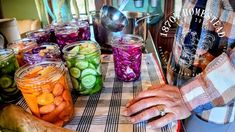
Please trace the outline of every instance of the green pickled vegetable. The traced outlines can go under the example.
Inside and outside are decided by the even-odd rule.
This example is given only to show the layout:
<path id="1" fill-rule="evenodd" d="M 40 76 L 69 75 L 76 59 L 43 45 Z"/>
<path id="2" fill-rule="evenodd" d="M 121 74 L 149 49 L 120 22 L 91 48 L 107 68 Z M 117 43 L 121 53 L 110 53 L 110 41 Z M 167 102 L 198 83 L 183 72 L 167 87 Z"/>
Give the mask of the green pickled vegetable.
<path id="1" fill-rule="evenodd" d="M 10 87 L 12 85 L 13 81 L 10 76 L 2 76 L 0 79 L 0 87 L 4 89 Z"/>
<path id="2" fill-rule="evenodd" d="M 97 74 L 96 70 L 90 68 L 86 68 L 88 69 L 83 70 L 81 74 L 81 78 L 83 78 L 83 77 L 88 75 L 92 75 L 96 76 Z"/>
<path id="3" fill-rule="evenodd" d="M 88 67 L 89 63 L 88 62 L 84 60 L 81 60 L 75 63 L 75 65 L 76 67 L 82 70 L 86 69 Z"/>
<path id="4" fill-rule="evenodd" d="M 95 65 L 91 63 L 89 63 L 88 67 L 94 69 L 96 69 Z"/>
<path id="5" fill-rule="evenodd" d="M 79 91 L 79 83 L 76 78 L 72 77 L 71 76 L 72 85 L 73 83 L 73 88 L 77 91 Z"/>
<path id="6" fill-rule="evenodd" d="M 66 61 L 67 66 L 68 68 L 72 67 L 72 65 L 70 61 Z"/>
<path id="7" fill-rule="evenodd" d="M 71 75 L 72 76 L 76 78 L 79 78 L 81 73 L 79 69 L 74 67 L 73 68 L 69 68 L 71 69 L 69 70 Z"/>
<path id="8" fill-rule="evenodd" d="M 91 89 L 93 86 L 94 88 L 94 86 L 96 82 L 96 77 L 93 75 L 88 75 L 84 77 L 83 77 L 81 81 L 82 85 L 87 89 Z"/>
<path id="9" fill-rule="evenodd" d="M 71 50 L 68 52 L 71 54 L 78 54 L 80 49 L 80 46 L 76 46 Z"/>

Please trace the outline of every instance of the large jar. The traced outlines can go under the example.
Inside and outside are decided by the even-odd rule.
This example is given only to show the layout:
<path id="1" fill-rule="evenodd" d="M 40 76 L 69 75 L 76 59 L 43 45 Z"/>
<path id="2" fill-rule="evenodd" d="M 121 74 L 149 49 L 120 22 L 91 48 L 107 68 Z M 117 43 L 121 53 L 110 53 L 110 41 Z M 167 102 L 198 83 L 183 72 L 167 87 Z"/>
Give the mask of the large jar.
<path id="1" fill-rule="evenodd" d="M 117 36 L 113 38 L 111 44 L 112 42 L 113 57 L 114 61 L 115 73 L 118 78 L 119 79 L 123 81 L 132 81 L 136 80 L 140 77 L 141 69 L 142 49 L 143 43 L 143 39 L 140 37 L 133 35 L 125 34 L 127 35 L 123 35 Z"/>
<path id="2" fill-rule="evenodd" d="M 65 67 L 62 62 L 50 61 L 46 61 L 44 62 L 32 65 L 26 65 L 20 68 L 16 71 L 15 78 L 18 87 L 21 91 L 26 102 L 33 114 L 39 118 L 57 125 L 62 126 L 72 118 L 74 110 L 71 96 L 67 78 L 66 76 Z"/>
<path id="3" fill-rule="evenodd" d="M 45 61 L 57 61 L 61 60 L 61 54 L 60 49 L 57 44 L 51 43 L 41 43 L 43 44 L 39 46 L 27 51 L 28 52 L 24 52 L 24 61 L 29 64 L 33 64 L 38 63 Z"/>
<path id="4" fill-rule="evenodd" d="M 15 72 L 19 67 L 18 63 L 17 62 L 16 58 L 12 49 L 0 49 L 0 102 L 5 103 L 7 103 L 16 102 L 19 98 L 20 100 L 21 94 L 20 90 L 17 89 L 16 84 L 14 80 L 14 76 Z"/>
<path id="5" fill-rule="evenodd" d="M 50 34 L 51 36 L 50 30 L 45 28 L 46 29 L 41 29 L 34 31 L 30 32 L 26 34 L 28 38 L 36 40 L 37 43 L 40 44 L 46 42 L 50 42 L 50 36 L 51 38 Z"/>
<path id="6" fill-rule="evenodd" d="M 23 60 L 24 55 L 24 51 L 25 52 L 32 49 L 37 46 L 37 45 L 36 41 L 32 39 L 25 38 L 20 40 L 19 40 L 9 44 L 8 48 L 10 48 L 14 50 L 17 60 L 19 64 L 19 66 L 23 66 L 25 63 L 24 58 Z"/>
<path id="7" fill-rule="evenodd" d="M 66 59 L 67 67 L 68 67 L 74 90 L 78 91 L 80 94 L 85 95 L 89 95 L 94 94 L 100 91 L 101 91 L 103 82 L 102 80 L 101 67 L 101 57 L 100 59 L 101 54 L 99 45 L 95 42 L 91 41 L 80 41 L 82 42 L 74 43 L 75 44 L 65 46 L 63 50 L 65 61 Z"/>

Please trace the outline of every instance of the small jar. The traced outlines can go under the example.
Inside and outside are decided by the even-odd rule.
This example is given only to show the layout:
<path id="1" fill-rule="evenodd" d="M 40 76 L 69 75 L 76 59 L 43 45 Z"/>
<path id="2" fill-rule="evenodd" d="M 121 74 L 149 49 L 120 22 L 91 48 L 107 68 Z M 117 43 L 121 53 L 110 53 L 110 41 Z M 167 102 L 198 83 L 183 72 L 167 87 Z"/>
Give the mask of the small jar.
<path id="1" fill-rule="evenodd" d="M 101 91 L 103 83 L 102 79 L 101 66 L 101 53 L 99 45 L 95 42 L 91 41 L 80 41 L 80 42 L 69 45 L 68 45 L 63 48 L 64 58 L 66 60 L 67 66 L 69 70 L 70 75 L 74 90 L 78 92 L 83 95 L 91 95 Z"/>
<path id="2" fill-rule="evenodd" d="M 35 40 L 27 38 L 25 38 L 20 40 L 19 40 L 9 44 L 8 48 L 9 48 L 13 49 L 17 59 L 19 66 L 23 66 L 25 63 L 23 58 L 24 54 L 24 52 L 25 52 L 34 48 L 38 45 L 37 44 Z"/>
<path id="3" fill-rule="evenodd" d="M 90 32 L 90 27 L 88 21 L 82 20 L 74 20 L 69 23 L 72 25 L 74 25 L 78 27 L 78 41 L 90 40 L 91 33 Z"/>
<path id="4" fill-rule="evenodd" d="M 65 67 L 62 63 L 63 62 L 48 61 L 32 65 L 26 65 L 20 68 L 16 72 L 15 77 L 16 83 L 18 87 L 21 91 L 25 100 L 31 111 L 34 115 L 41 119 L 49 122 L 59 126 L 63 126 L 67 122 L 73 117 L 74 109 L 71 94 L 69 88 L 68 81 L 66 76 Z"/>
<path id="5" fill-rule="evenodd" d="M 77 41 L 78 41 L 78 28 L 75 26 L 56 26 L 55 29 L 55 34 L 57 43 L 61 49 L 62 49 L 65 45 L 73 43 Z"/>
<path id="6" fill-rule="evenodd" d="M 56 44 L 52 43 L 41 43 L 43 44 L 39 46 L 27 51 L 28 52 L 24 52 L 24 61 L 29 64 L 33 64 L 38 63 L 45 61 L 60 61 L 61 59 L 61 54 L 60 49 Z"/>
<path id="7" fill-rule="evenodd" d="M 14 76 L 15 72 L 19 67 L 18 63 L 17 62 L 16 58 L 12 49 L 0 49 L 0 102 L 6 103 L 10 103 L 15 102 L 19 100 L 21 96 L 21 94 L 20 90 L 17 89 L 16 84 L 14 80 Z"/>
<path id="8" fill-rule="evenodd" d="M 143 43 L 143 39 L 140 37 L 133 35 L 126 34 L 126 35 L 117 36 L 113 38 L 111 44 L 112 42 L 113 57 L 114 61 L 115 73 L 118 78 L 123 81 L 132 81 L 136 80 L 140 77 L 141 69 L 142 49 Z"/>
<path id="9" fill-rule="evenodd" d="M 26 34 L 28 38 L 30 38 L 36 40 L 37 43 L 40 44 L 44 42 L 50 42 L 50 36 L 51 38 L 50 34 L 50 30 L 48 29 L 38 29 L 40 30 L 33 31 Z"/>

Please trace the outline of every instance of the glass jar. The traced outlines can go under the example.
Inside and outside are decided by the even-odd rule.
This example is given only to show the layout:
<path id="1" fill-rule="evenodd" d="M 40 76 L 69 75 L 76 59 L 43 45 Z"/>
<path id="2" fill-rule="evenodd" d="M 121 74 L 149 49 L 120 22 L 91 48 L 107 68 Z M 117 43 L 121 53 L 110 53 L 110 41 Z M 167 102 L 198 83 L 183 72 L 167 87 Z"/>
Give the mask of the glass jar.
<path id="1" fill-rule="evenodd" d="M 55 35 L 57 43 L 61 49 L 66 45 L 69 44 L 73 43 L 77 41 L 78 41 L 78 28 L 75 26 L 56 26 L 55 29 Z"/>
<path id="2" fill-rule="evenodd" d="M 30 38 L 36 40 L 37 43 L 40 44 L 44 42 L 50 42 L 50 36 L 51 38 L 50 34 L 50 30 L 48 29 L 38 29 L 40 30 L 33 31 L 26 34 L 28 38 Z"/>
<path id="3" fill-rule="evenodd" d="M 132 81 L 136 80 L 140 77 L 141 69 L 142 49 L 143 43 L 143 39 L 140 37 L 133 35 L 126 34 L 126 35 L 117 36 L 112 39 L 112 47 L 114 63 L 115 73 L 118 78 L 119 79 L 123 81 Z"/>
<path id="4" fill-rule="evenodd" d="M 61 60 L 61 55 L 60 48 L 56 45 L 58 44 L 50 43 L 41 43 L 43 44 L 39 46 L 27 51 L 27 52 L 24 53 L 24 61 L 29 64 L 33 64 L 38 63 L 45 61 L 57 61 Z"/>
<path id="5" fill-rule="evenodd" d="M 25 52 L 32 49 L 37 46 L 37 44 L 35 40 L 27 38 L 26 38 L 19 40 L 9 44 L 8 48 L 10 48 L 14 50 L 19 66 L 23 66 L 25 63 L 23 58 L 24 54 L 24 52 Z"/>
<path id="6" fill-rule="evenodd" d="M 0 49 L 0 98 L 1 102 L 5 103 L 9 103 L 18 101 L 20 99 L 21 95 L 21 94 L 20 90 L 17 89 L 16 84 L 14 80 L 14 76 L 15 72 L 19 67 L 18 63 L 17 62 L 16 58 L 12 49 Z"/>
<path id="7" fill-rule="evenodd" d="M 91 95 L 101 91 L 103 83 L 102 79 L 101 66 L 101 53 L 99 45 L 95 42 L 91 41 L 80 41 L 80 42 L 69 45 L 68 45 L 63 48 L 64 58 L 66 60 L 67 66 L 69 70 L 70 75 L 74 90 L 78 92 L 83 95 Z"/>
<path id="8" fill-rule="evenodd" d="M 72 25 L 74 25 L 78 27 L 78 41 L 90 40 L 91 33 L 90 32 L 90 27 L 88 22 L 84 20 L 74 20 L 69 23 Z"/>
<path id="9" fill-rule="evenodd" d="M 46 62 L 39 63 L 32 65 L 26 65 L 20 68 L 16 72 L 15 77 L 16 83 L 18 87 L 21 91 L 25 100 L 31 111 L 34 115 L 41 119 L 57 125 L 62 126 L 72 118 L 74 111 L 72 99 L 65 70 L 65 66 L 61 62 L 49 61 L 44 61 Z"/>

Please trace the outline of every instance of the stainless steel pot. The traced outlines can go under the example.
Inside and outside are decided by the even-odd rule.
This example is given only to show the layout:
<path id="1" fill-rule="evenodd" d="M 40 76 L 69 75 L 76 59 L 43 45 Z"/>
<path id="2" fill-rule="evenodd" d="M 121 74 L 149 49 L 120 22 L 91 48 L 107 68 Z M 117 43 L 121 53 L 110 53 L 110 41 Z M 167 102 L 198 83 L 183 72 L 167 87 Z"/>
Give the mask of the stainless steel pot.
<path id="1" fill-rule="evenodd" d="M 104 50 L 110 51 L 111 49 L 110 43 L 113 37 L 114 36 L 124 34 L 130 34 L 137 35 L 143 38 L 144 41 L 146 41 L 148 32 L 148 28 L 147 19 L 143 19 L 139 21 L 138 20 L 144 17 L 148 16 L 148 14 L 147 13 L 137 12 L 123 12 L 126 16 L 128 19 L 128 26 L 125 27 L 122 31 L 118 32 L 112 32 L 104 28 L 102 24 L 101 23 L 100 15 L 99 11 L 95 11 L 97 12 L 91 12 L 92 20 L 93 24 L 94 34 L 96 40 L 100 45 L 103 51 Z"/>

